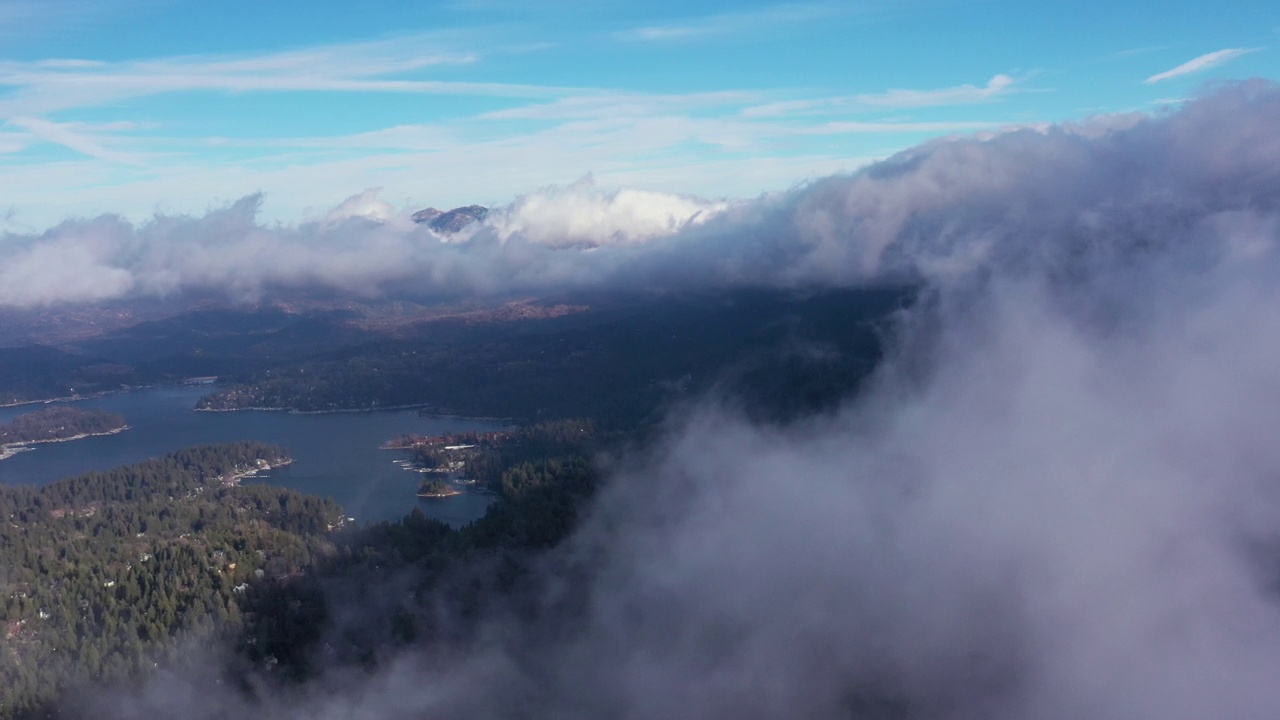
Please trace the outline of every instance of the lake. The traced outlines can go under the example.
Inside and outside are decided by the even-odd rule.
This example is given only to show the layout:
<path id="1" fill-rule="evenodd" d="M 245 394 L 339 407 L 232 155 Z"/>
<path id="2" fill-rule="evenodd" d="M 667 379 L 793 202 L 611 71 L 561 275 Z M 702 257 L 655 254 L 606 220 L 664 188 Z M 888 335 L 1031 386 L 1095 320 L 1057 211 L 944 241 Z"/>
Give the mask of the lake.
<path id="1" fill-rule="evenodd" d="M 318 414 L 300 414 L 276 411 L 197 412 L 192 409 L 199 397 L 213 390 L 210 386 L 152 388 L 76 401 L 68 404 L 122 415 L 131 428 L 121 433 L 60 443 L 40 444 L 0 463 L 0 483 L 44 485 L 64 477 L 134 463 L 188 446 L 244 440 L 256 440 L 287 447 L 295 462 L 252 481 L 333 497 L 344 506 L 347 515 L 361 522 L 400 519 L 418 506 L 427 515 L 458 527 L 482 516 L 493 498 L 477 491 L 440 499 L 417 498 L 415 494 L 422 475 L 394 464 L 408 457 L 406 452 L 378 449 L 383 442 L 406 433 L 429 435 L 463 431 L 486 431 L 503 427 L 498 421 L 422 416 L 415 410 L 387 410 Z M 0 422 L 45 407 L 39 404 L 0 408 Z"/>

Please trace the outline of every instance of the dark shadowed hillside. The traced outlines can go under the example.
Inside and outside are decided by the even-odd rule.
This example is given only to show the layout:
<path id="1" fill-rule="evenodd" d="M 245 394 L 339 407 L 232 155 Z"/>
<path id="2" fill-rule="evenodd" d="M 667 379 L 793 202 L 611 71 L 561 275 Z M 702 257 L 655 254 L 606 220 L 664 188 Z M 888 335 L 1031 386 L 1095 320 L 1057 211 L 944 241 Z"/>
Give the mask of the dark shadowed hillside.
<path id="1" fill-rule="evenodd" d="M 787 415 L 830 407 L 849 394 L 878 360 L 884 321 L 910 298 L 905 291 L 890 289 L 799 294 L 777 291 L 704 292 L 683 294 L 574 297 L 572 303 L 589 309 L 562 316 L 501 322 L 448 318 L 422 324 L 406 339 L 377 341 L 332 352 L 330 357 L 249 374 L 242 383 L 205 397 L 200 406 L 211 409 L 270 407 L 309 411 L 420 405 L 442 413 L 538 418 L 586 415 L 632 421 L 647 417 L 670 403 L 718 389 L 765 415 Z"/>

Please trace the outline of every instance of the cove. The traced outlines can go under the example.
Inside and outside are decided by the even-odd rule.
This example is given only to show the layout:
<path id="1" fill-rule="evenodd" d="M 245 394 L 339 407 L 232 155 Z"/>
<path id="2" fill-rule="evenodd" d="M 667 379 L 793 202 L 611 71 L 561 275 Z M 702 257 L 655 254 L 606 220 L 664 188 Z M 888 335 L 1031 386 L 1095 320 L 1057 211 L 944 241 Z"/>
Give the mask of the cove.
<path id="1" fill-rule="evenodd" d="M 253 481 L 335 498 L 356 521 L 398 520 L 418 506 L 428 516 L 458 527 L 482 516 L 493 498 L 474 491 L 443 499 L 418 498 L 415 494 L 422 475 L 402 469 L 394 463 L 407 457 L 407 453 L 378 449 L 383 442 L 406 433 L 433 435 L 451 432 L 496 430 L 503 426 L 500 422 L 480 419 L 422 416 L 415 410 L 382 410 L 312 414 L 271 411 L 197 412 L 193 409 L 199 397 L 211 390 L 210 386 L 191 387 L 158 387 L 74 401 L 67 404 L 121 414 L 131 428 L 118 434 L 43 445 L 0 462 L 0 483 L 44 485 L 68 476 L 130 464 L 190 446 L 252 439 L 287 447 L 295 463 L 274 470 Z M 41 404 L 0 408 L 0 423 L 20 414 L 42 408 Z"/>

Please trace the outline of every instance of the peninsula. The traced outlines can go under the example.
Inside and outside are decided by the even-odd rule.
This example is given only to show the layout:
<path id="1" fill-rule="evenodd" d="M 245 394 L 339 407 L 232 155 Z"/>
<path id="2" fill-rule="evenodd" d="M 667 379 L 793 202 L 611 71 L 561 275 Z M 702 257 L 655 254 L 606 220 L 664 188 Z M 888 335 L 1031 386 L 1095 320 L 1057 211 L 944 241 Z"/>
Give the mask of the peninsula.
<path id="1" fill-rule="evenodd" d="M 70 406 L 54 406 L 37 411 L 23 414 L 4 424 L 0 424 L 0 460 L 11 457 L 19 452 L 32 449 L 30 445 L 44 443 L 71 441 L 88 437 L 115 434 L 128 428 L 123 417 L 101 411 L 83 409 Z"/>

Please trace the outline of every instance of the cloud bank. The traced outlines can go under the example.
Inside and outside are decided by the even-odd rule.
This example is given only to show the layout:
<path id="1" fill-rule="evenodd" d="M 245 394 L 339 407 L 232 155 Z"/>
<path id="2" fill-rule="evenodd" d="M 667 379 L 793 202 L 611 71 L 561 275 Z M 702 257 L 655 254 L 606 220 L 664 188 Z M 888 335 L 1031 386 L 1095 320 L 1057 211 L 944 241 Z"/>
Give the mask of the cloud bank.
<path id="1" fill-rule="evenodd" d="M 367 190 L 320 219 L 293 225 L 266 225 L 255 219 L 260 197 L 250 196 L 201 216 L 160 215 L 138 225 L 113 216 L 68 221 L 43 233 L 0 236 L 0 305 L 22 307 L 140 297 L 162 298 L 186 291 L 228 293 L 236 301 L 301 290 L 348 293 L 370 297 L 414 291 L 440 295 L 485 295 L 668 283 L 708 285 L 851 286 L 888 279 L 962 277 L 983 266 L 1016 267 L 1034 262 L 1061 266 L 1104 265 L 1127 255 L 1175 245 L 1206 256 L 1247 255 L 1274 242 L 1280 184 L 1280 143 L 1272 129 L 1280 120 L 1280 89 L 1259 81 L 1226 88 L 1166 116 L 1097 120 L 934 141 L 849 176 L 836 176 L 752 200 L 716 201 L 632 190 L 607 190 L 586 182 L 525 195 L 460 236 L 441 237 L 405 221 L 412 208 L 395 209 Z"/>
<path id="2" fill-rule="evenodd" d="M 712 402 L 671 421 L 665 442 L 622 467 L 560 560 L 576 567 L 588 601 L 567 627 L 516 624 L 495 616 L 477 644 L 445 658 L 408 652 L 369 678 L 335 677 L 277 705 L 221 692 L 211 701 L 200 681 L 169 678 L 107 706 L 102 717 L 189 716 L 358 717 L 897 718 L 1013 720 L 1265 718 L 1280 712 L 1274 679 L 1280 671 L 1280 414 L 1280 169 L 1280 91 L 1268 84 L 1232 87 L 1170 115 L 1098 133 L 1056 128 L 928 145 L 853 177 L 832 178 L 774 198 L 727 207 L 706 222 L 641 242 L 604 243 L 571 258 L 622 251 L 632 265 L 578 265 L 618 273 L 682 267 L 687 276 L 807 286 L 856 283 L 903 273 L 921 281 L 926 297 L 901 318 L 898 342 L 866 393 L 836 413 L 781 427 L 755 424 Z M 506 241 L 561 254 L 516 231 Z"/>
<path id="3" fill-rule="evenodd" d="M 492 233 L 503 243 L 517 236 L 539 245 L 551 248 L 583 247 L 588 248 L 641 242 L 675 234 L 686 228 L 702 224 L 729 208 L 728 202 L 706 201 L 691 197 L 628 189 L 605 193 L 596 191 L 591 178 L 564 188 L 551 188 L 519 198 L 509 206 L 496 211 L 476 231 L 483 236 Z"/>

